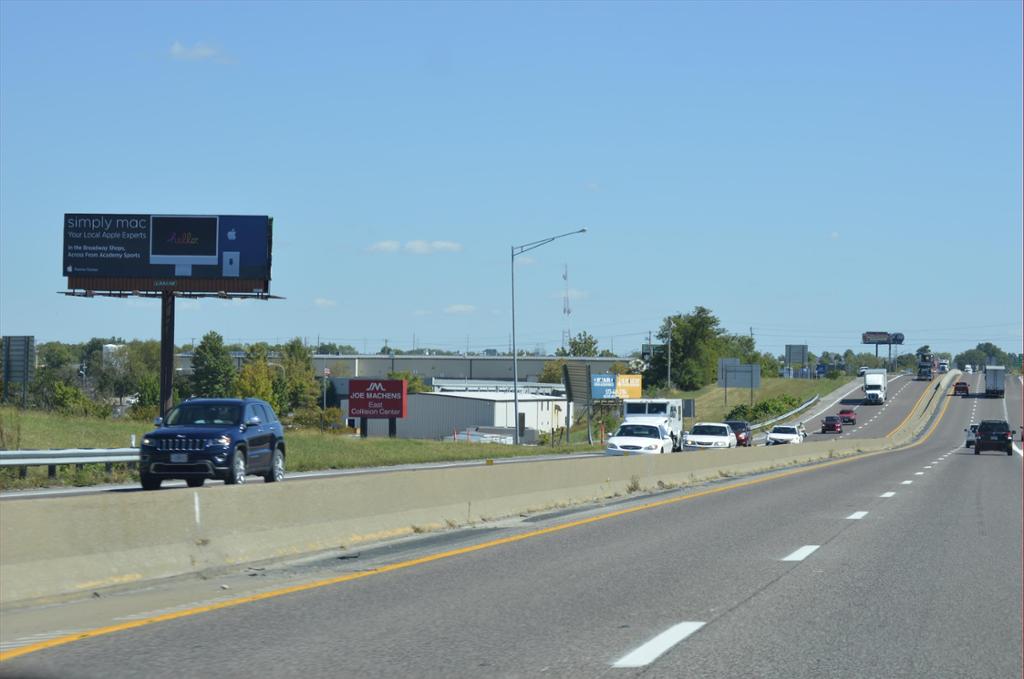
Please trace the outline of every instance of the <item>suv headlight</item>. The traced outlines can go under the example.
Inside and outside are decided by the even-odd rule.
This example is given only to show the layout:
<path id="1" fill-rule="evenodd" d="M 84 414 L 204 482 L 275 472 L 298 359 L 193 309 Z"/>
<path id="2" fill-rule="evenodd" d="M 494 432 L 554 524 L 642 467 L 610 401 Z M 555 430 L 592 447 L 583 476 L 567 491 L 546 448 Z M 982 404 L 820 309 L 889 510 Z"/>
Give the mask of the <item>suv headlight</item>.
<path id="1" fill-rule="evenodd" d="M 232 441 L 231 437 L 225 434 L 211 440 L 212 445 L 225 446 L 230 446 Z"/>

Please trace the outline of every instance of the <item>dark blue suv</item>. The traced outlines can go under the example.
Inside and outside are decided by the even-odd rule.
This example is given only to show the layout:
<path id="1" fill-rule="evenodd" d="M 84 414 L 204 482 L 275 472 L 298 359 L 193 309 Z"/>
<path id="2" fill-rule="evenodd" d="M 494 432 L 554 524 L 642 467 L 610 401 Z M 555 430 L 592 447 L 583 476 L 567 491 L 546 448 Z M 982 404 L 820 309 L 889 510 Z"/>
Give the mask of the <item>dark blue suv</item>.
<path id="1" fill-rule="evenodd" d="M 158 490 L 163 479 L 184 479 L 189 487 L 201 487 L 207 478 L 221 478 L 228 484 L 244 484 L 247 474 L 260 474 L 268 483 L 283 480 L 285 464 L 285 444 L 282 425 L 270 405 L 262 400 L 247 398 L 243 399 L 192 399 L 184 401 L 170 411 L 165 419 L 156 418 L 157 429 L 143 436 L 140 452 L 140 475 L 142 487 L 147 490 Z"/>

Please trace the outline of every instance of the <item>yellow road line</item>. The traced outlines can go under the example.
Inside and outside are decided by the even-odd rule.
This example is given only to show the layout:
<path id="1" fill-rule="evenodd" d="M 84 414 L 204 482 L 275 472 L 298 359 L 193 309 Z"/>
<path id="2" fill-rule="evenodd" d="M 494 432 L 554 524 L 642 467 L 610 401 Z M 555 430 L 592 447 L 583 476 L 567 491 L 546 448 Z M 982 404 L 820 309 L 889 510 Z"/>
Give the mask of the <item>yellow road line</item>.
<path id="1" fill-rule="evenodd" d="M 54 647 L 104 635 L 246 604 L 392 572 L 554 533 L 630 514 L 675 504 L 698 498 L 743 488 L 884 454 L 896 451 L 879 451 L 812 465 L 675 497 L 664 499 L 528 532 L 384 566 L 375 569 L 319 580 L 225 601 L 76 633 L 40 642 L 0 653 L 0 662 Z M 905 450 L 921 444 L 929 437 L 942 419 L 949 404 L 948 399 L 942 412 L 926 436 L 919 442 L 898 450 Z"/>
<path id="2" fill-rule="evenodd" d="M 907 422 L 916 410 L 917 407 L 929 391 L 926 387 L 906 416 L 895 428 L 885 435 L 885 438 L 891 437 L 895 433 L 901 429 Z"/>

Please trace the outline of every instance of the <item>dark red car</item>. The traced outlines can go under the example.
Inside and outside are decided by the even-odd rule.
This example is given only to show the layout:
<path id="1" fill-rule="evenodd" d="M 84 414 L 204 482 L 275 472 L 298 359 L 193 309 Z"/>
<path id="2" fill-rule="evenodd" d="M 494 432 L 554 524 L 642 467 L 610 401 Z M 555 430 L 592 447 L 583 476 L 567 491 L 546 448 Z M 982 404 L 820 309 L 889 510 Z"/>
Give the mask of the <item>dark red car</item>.
<path id="1" fill-rule="evenodd" d="M 855 425 L 857 418 L 856 411 L 852 409 L 844 409 L 839 411 L 838 416 L 841 420 L 843 424 L 851 424 Z"/>
<path id="2" fill-rule="evenodd" d="M 960 381 L 956 383 L 955 382 L 953 394 L 956 396 L 958 395 L 963 396 L 969 396 L 969 387 L 967 382 Z"/>
<path id="3" fill-rule="evenodd" d="M 728 420 L 724 423 L 729 425 L 737 439 L 737 446 L 748 447 L 753 445 L 753 434 L 749 423 L 742 421 L 734 421 Z"/>
<path id="4" fill-rule="evenodd" d="M 843 430 L 842 421 L 839 416 L 826 416 L 821 422 L 821 433 L 836 432 L 841 433 Z"/>

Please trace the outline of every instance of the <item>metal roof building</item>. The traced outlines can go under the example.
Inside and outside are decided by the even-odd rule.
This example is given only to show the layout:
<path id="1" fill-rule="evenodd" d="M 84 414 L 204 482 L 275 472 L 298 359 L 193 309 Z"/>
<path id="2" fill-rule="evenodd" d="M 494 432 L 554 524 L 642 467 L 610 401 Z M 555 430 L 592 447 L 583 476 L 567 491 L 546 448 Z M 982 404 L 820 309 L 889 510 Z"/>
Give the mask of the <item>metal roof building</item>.
<path id="1" fill-rule="evenodd" d="M 513 393 L 509 392 L 427 392 L 408 395 L 408 416 L 397 420 L 397 436 L 401 438 L 428 439 L 438 440 L 478 428 L 505 429 L 511 434 L 515 425 Z M 529 443 L 536 442 L 538 432 L 549 432 L 564 425 L 567 408 L 571 408 L 564 397 L 519 393 L 520 426 L 524 434 L 522 441 Z M 388 436 L 388 420 L 368 420 L 369 436 Z M 342 401 L 343 410 L 347 402 Z"/>

